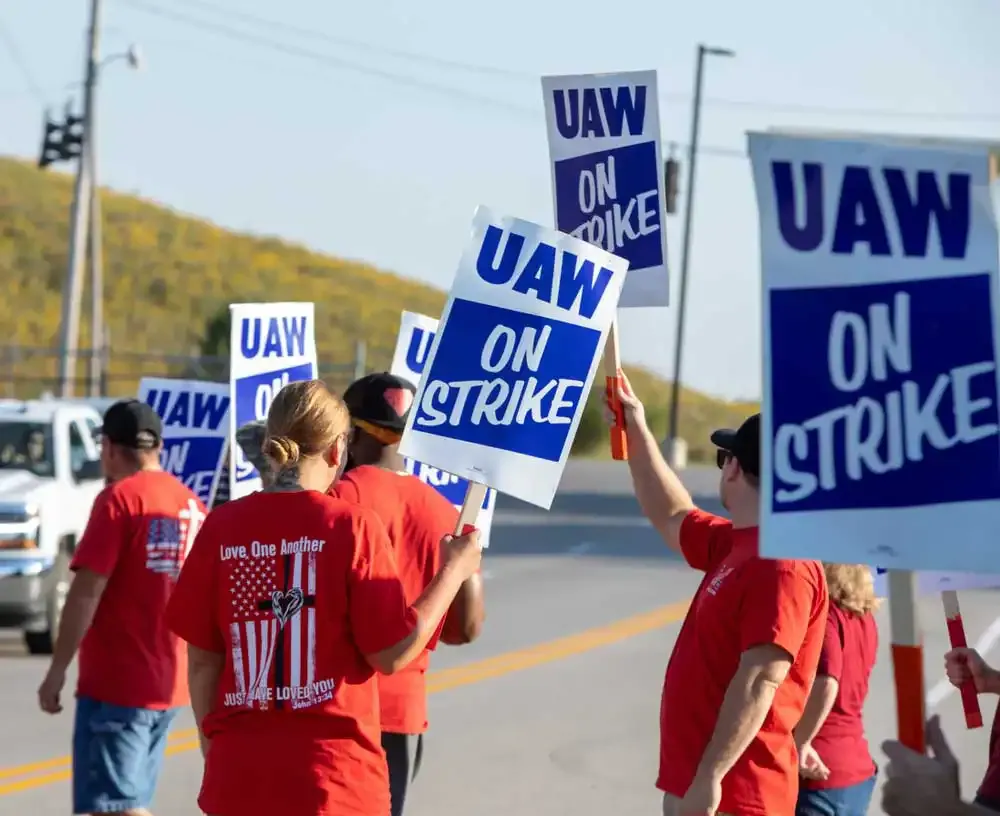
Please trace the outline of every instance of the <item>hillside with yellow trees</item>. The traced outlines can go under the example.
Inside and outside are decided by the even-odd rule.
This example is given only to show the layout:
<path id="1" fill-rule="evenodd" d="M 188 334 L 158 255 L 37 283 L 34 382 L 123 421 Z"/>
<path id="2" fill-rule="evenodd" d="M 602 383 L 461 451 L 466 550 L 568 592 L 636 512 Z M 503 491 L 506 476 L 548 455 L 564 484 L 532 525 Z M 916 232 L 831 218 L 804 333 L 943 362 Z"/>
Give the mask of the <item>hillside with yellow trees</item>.
<path id="1" fill-rule="evenodd" d="M 110 337 L 108 390 L 115 396 L 134 393 L 140 375 L 186 376 L 199 369 L 177 359 L 213 350 L 212 329 L 230 302 L 281 300 L 315 302 L 321 368 L 353 362 L 357 341 L 366 343 L 368 369 L 381 369 L 389 365 L 402 309 L 438 316 L 445 300 L 444 292 L 359 262 L 322 255 L 276 239 L 237 234 L 135 197 L 102 191 L 106 323 Z M 5 326 L 5 339 L 0 342 L 0 396 L 32 396 L 54 385 L 57 365 L 53 350 L 58 342 L 62 286 L 66 271 L 72 179 L 68 175 L 40 170 L 22 161 L 0 158 L 0 282 L 5 296 L 0 300 L 0 324 Z M 695 392 L 683 392 L 681 433 L 692 443 L 692 454 L 700 458 L 710 452 L 702 443 L 710 427 L 738 422 L 753 406 L 718 401 Z M 669 385 L 646 370 L 628 369 L 658 431 L 664 431 Z M 580 431 L 580 448 L 602 448 L 603 429 L 594 403 Z M 89 293 L 85 293 L 80 347 L 89 348 Z M 78 377 L 86 376 L 85 361 L 81 360 Z"/>

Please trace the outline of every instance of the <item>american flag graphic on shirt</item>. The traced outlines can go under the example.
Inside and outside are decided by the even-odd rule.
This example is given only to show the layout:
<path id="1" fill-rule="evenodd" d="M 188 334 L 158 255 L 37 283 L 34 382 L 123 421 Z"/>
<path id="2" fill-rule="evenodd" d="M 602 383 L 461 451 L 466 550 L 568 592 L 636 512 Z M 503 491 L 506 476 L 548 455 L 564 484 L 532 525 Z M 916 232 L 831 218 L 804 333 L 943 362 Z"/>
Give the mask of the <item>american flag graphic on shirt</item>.
<path id="1" fill-rule="evenodd" d="M 235 682 L 235 704 L 264 709 L 282 705 L 282 689 L 292 689 L 283 696 L 297 708 L 308 704 L 316 684 L 316 612 L 314 605 L 316 586 L 316 552 L 290 554 L 292 555 L 241 559 L 235 562 L 230 576 L 232 613 L 230 628 L 231 651 Z M 279 571 L 279 557 L 283 562 L 284 571 Z"/>
<path id="2" fill-rule="evenodd" d="M 175 517 L 163 516 L 155 516 L 148 519 L 146 546 L 146 568 L 154 572 L 164 574 L 175 580 L 205 518 L 196 500 L 189 499 L 186 506 L 179 511 Z"/>

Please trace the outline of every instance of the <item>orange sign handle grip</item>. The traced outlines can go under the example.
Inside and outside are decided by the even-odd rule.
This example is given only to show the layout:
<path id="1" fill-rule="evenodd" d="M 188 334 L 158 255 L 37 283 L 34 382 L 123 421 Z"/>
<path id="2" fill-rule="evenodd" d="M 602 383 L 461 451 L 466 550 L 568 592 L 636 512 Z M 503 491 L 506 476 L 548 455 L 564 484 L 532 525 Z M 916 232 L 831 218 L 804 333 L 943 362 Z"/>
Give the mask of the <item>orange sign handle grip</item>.
<path id="1" fill-rule="evenodd" d="M 901 743 L 923 755 L 926 751 L 924 708 L 923 649 L 919 646 L 891 644 L 897 707 L 898 736 Z"/>
<path id="2" fill-rule="evenodd" d="M 960 686 L 960 691 L 967 728 L 971 730 L 983 727 L 983 720 L 974 680 L 970 679 Z M 967 648 L 967 640 L 961 615 L 945 619 L 952 648 Z"/>
<path id="3" fill-rule="evenodd" d="M 612 458 L 617 461 L 624 461 L 628 459 L 628 449 L 626 431 L 626 424 L 624 408 L 619 397 L 619 390 L 622 386 L 622 379 L 620 375 L 606 377 L 606 392 L 608 405 L 614 416 L 614 423 L 610 429 L 610 438 Z"/>

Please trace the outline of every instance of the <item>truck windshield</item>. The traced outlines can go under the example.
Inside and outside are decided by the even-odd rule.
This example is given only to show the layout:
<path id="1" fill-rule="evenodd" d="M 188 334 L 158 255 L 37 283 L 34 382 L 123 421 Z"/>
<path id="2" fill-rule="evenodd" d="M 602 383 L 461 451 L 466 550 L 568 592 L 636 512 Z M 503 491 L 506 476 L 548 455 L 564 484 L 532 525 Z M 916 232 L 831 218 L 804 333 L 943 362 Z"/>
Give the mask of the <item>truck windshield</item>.
<path id="1" fill-rule="evenodd" d="M 0 420 L 0 470 L 26 470 L 43 477 L 52 477 L 54 472 L 52 425 L 44 423 Z"/>

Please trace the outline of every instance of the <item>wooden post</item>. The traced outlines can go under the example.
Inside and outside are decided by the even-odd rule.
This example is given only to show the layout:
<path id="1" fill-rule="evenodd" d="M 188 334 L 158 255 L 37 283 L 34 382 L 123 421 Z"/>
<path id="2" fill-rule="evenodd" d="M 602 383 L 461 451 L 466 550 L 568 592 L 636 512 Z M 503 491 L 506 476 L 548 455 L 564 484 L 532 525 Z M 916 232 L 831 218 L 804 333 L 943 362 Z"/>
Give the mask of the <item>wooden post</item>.
<path id="1" fill-rule="evenodd" d="M 619 397 L 619 390 L 622 386 L 621 367 L 617 317 L 612 322 L 609 332 L 605 352 L 606 393 L 608 404 L 614 416 L 614 423 L 610 430 L 611 453 L 614 460 L 623 461 L 628 459 L 628 452 L 624 408 Z"/>
<path id="2" fill-rule="evenodd" d="M 898 732 L 900 742 L 920 754 L 925 753 L 925 705 L 922 640 L 920 632 L 916 606 L 916 573 L 909 570 L 888 570 L 888 576 L 893 667 L 896 691 Z"/>

